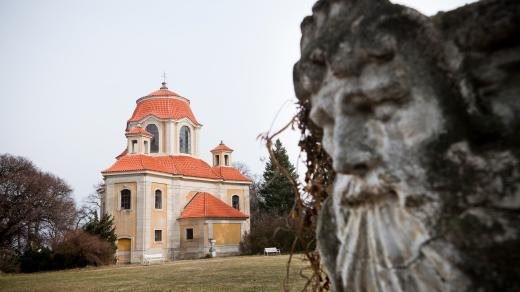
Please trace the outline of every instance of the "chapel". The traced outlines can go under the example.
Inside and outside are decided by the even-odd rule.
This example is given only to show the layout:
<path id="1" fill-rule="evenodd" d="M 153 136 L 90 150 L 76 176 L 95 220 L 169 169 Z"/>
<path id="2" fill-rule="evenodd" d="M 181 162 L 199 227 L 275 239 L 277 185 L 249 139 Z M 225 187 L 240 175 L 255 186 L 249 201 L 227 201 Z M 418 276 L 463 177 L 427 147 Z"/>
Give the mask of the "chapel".
<path id="1" fill-rule="evenodd" d="M 126 126 L 127 147 L 116 159 L 112 166 L 102 171 L 106 188 L 102 204 L 102 212 L 113 216 L 117 237 L 117 259 L 119 263 L 143 263 L 149 258 L 158 258 L 169 260 L 206 257 L 210 252 L 210 247 L 219 256 L 238 254 L 241 238 L 250 228 L 249 188 L 252 182 L 232 166 L 232 149 L 221 142 L 211 151 L 212 157 L 211 165 L 199 157 L 199 139 L 202 126 L 193 113 L 190 106 L 190 100 L 168 89 L 165 81 L 160 89 L 136 100 L 136 107 Z"/>

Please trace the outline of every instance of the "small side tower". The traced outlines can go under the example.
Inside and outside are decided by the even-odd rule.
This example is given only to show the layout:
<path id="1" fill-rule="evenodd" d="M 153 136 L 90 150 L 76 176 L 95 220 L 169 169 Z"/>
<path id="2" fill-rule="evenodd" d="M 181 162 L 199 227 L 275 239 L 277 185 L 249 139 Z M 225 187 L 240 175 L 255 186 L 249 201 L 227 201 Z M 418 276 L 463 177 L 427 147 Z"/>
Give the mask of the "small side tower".
<path id="1" fill-rule="evenodd" d="M 231 166 L 231 154 L 234 150 L 227 146 L 221 141 L 219 145 L 212 150 L 210 151 L 213 155 L 213 165 L 214 167 L 221 166 Z"/>
<path id="2" fill-rule="evenodd" d="M 144 129 L 140 125 L 124 133 L 128 140 L 127 152 L 129 155 L 144 154 L 150 154 L 150 142 L 154 135 Z"/>

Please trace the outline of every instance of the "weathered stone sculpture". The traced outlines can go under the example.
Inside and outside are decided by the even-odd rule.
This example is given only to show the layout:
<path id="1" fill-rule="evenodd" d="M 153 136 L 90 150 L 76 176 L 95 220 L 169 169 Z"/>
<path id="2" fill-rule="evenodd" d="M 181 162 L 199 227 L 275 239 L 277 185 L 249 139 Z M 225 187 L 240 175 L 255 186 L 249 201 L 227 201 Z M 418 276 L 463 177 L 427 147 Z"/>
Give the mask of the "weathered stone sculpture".
<path id="1" fill-rule="evenodd" d="M 309 127 L 315 135 L 322 137 L 323 148 L 331 156 L 336 177 L 334 188 L 322 208 L 318 225 L 318 246 L 334 290 L 343 291 L 520 291 L 520 1 L 483 1 L 429 18 L 412 9 L 382 0 L 333 0 L 315 3 L 312 15 L 302 22 L 301 58 L 294 68 L 295 91 L 301 101 L 310 101 L 311 106 Z"/>

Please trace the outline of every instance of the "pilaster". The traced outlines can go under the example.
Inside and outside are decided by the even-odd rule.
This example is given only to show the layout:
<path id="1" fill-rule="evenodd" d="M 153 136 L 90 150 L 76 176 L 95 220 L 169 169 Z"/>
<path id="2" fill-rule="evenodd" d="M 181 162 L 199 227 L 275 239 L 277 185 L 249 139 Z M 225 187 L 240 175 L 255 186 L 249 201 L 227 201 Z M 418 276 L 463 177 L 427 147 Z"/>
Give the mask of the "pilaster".
<path id="1" fill-rule="evenodd" d="M 165 153 L 168 155 L 172 155 L 173 153 L 173 145 L 172 128 L 173 122 L 170 120 L 165 122 L 166 132 L 165 130 L 166 135 L 165 136 L 166 146 Z"/>
<path id="2" fill-rule="evenodd" d="M 114 187 L 113 183 L 106 180 L 105 179 L 106 188 L 105 193 L 103 197 L 104 203 L 104 209 L 108 214 L 112 215 L 113 211 L 114 191 Z"/>
<path id="3" fill-rule="evenodd" d="M 178 136 L 179 130 L 179 122 L 175 121 L 173 127 L 173 139 L 172 137 L 173 143 L 173 154 L 175 155 L 179 153 L 179 141 Z"/>
<path id="4" fill-rule="evenodd" d="M 181 198 L 182 194 L 181 191 L 181 187 L 179 183 L 176 184 L 174 180 L 172 187 L 172 192 L 173 198 L 171 201 L 173 211 L 171 213 L 172 219 L 169 223 L 169 230 L 171 238 L 171 248 L 180 248 L 180 225 L 178 220 L 176 219 L 180 217 L 181 208 L 183 208 Z"/>
<path id="5" fill-rule="evenodd" d="M 136 210 L 137 214 L 136 223 L 137 224 L 135 242 L 135 255 L 132 255 L 133 259 L 141 257 L 137 261 L 142 260 L 142 256 L 147 247 L 147 237 L 149 222 L 147 225 L 146 214 L 146 209 L 147 203 L 146 196 L 147 198 L 146 177 L 144 176 L 139 178 L 137 182 L 137 203 Z"/>

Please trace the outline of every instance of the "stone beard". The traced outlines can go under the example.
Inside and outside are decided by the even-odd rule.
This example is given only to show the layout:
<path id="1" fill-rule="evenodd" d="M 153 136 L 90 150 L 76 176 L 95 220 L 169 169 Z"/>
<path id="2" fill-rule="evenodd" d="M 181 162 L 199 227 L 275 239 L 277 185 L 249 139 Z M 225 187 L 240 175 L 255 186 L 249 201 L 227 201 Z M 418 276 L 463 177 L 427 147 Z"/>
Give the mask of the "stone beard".
<path id="1" fill-rule="evenodd" d="M 510 116 L 511 111 L 519 109 L 518 86 L 493 93 L 501 103 L 490 103 L 489 108 L 497 110 L 485 117 L 485 108 L 479 108 L 479 83 L 469 78 L 465 66 L 472 60 L 465 56 L 462 44 L 455 45 L 451 38 L 455 38 L 434 25 L 434 21 L 411 9 L 384 1 L 319 1 L 313 9 L 313 15 L 302 22 L 302 57 L 294 68 L 295 91 L 300 100 L 311 100 L 310 118 L 318 129 L 313 132 L 322 137 L 323 149 L 331 156 L 337 176 L 332 193 L 323 205 L 318 224 L 318 246 L 334 290 L 355 291 L 459 291 L 519 288 L 516 269 L 499 277 L 495 273 L 511 264 L 518 266 L 519 258 L 492 254 L 496 249 L 515 253 L 515 245 L 520 247 L 520 172 L 518 160 L 518 139 L 512 139 L 518 131 L 513 125 L 519 122 Z M 505 49 L 509 57 L 502 62 L 520 62 L 519 45 Z M 449 27 L 455 17 L 449 14 L 437 16 L 435 23 Z M 477 126 L 491 124 L 504 135 L 497 135 Z M 478 4 L 457 12 L 463 16 L 467 9 L 483 9 Z M 483 5 L 499 7 L 498 1 L 489 1 Z M 500 146 L 488 140 L 489 136 L 501 140 Z M 517 68 L 506 74 L 520 76 Z M 513 22 L 499 29 L 507 32 Z"/>

